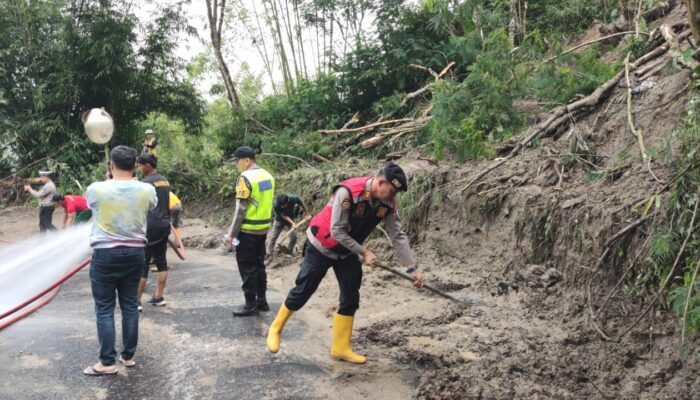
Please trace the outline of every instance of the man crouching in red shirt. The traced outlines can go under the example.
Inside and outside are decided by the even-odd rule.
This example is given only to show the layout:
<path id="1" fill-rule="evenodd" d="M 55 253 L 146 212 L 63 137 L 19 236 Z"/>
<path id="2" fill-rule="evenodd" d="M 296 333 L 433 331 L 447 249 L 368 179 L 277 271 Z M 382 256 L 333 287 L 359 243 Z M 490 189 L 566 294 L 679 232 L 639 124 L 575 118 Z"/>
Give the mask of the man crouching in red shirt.
<path id="1" fill-rule="evenodd" d="M 351 340 L 354 315 L 359 306 L 359 291 L 362 279 L 362 263 L 358 256 L 362 256 L 364 264 L 372 266 L 378 261 L 376 256 L 362 244 L 379 223 L 383 222 L 399 257 L 415 280 L 414 287 L 422 287 L 423 275 L 416 267 L 416 260 L 408 239 L 402 229 L 395 201 L 396 194 L 407 189 L 406 173 L 391 161 L 373 177 L 361 177 L 349 179 L 336 186 L 328 204 L 311 220 L 303 253 L 304 257 L 296 282 L 296 286 L 291 290 L 270 327 L 267 340 L 268 349 L 275 354 L 279 350 L 281 331 L 292 313 L 302 308 L 316 290 L 329 268 L 333 268 L 340 287 L 339 305 L 338 312 L 334 315 L 331 356 L 352 363 L 366 363 L 366 358 L 353 352 L 351 346 Z"/>
<path id="2" fill-rule="evenodd" d="M 64 212 L 63 220 L 61 229 L 65 229 L 72 226 L 75 223 L 84 223 L 89 221 L 92 217 L 92 213 L 88 206 L 86 198 L 78 195 L 69 195 L 55 194 L 52 199 L 57 205 L 63 208 Z"/>

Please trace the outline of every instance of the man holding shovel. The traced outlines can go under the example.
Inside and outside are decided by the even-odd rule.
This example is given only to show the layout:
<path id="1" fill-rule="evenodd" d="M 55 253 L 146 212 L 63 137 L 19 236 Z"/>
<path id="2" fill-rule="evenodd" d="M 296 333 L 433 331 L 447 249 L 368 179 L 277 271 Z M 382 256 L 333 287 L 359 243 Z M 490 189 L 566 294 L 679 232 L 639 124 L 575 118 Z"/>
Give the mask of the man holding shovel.
<path id="1" fill-rule="evenodd" d="M 270 327 L 267 340 L 268 349 L 275 354 L 279 349 L 281 332 L 292 313 L 302 308 L 318 287 L 329 268 L 333 267 L 340 289 L 338 313 L 334 314 L 331 356 L 349 362 L 362 364 L 366 361 L 365 357 L 354 353 L 351 347 L 351 340 L 354 315 L 359 306 L 359 291 L 362 279 L 362 263 L 359 257 L 363 257 L 364 264 L 374 266 L 378 264 L 378 258 L 362 244 L 378 224 L 383 222 L 402 264 L 408 268 L 406 272 L 414 279 L 414 287 L 423 287 L 423 275 L 416 267 L 416 260 L 407 237 L 402 229 L 395 201 L 396 194 L 407 189 L 406 173 L 397 165 L 390 161 L 373 177 L 360 177 L 347 180 L 335 187 L 329 203 L 311 220 L 303 253 L 304 257 L 296 282 L 296 286 L 291 290 Z"/>
<path id="2" fill-rule="evenodd" d="M 284 244 L 280 244 L 280 248 L 284 253 L 292 254 L 297 240 L 296 229 L 306 221 L 311 220 L 311 216 L 308 212 L 307 208 L 301 198 L 293 194 L 290 193 L 286 194 L 281 194 L 276 197 L 273 204 L 274 218 L 274 222 L 267 247 L 266 263 L 270 261 L 273 255 L 276 243 L 281 233 L 286 229 L 288 230 L 287 234 L 289 237 L 289 244 L 286 248 Z M 297 224 L 293 221 L 303 213 L 305 218 Z"/>

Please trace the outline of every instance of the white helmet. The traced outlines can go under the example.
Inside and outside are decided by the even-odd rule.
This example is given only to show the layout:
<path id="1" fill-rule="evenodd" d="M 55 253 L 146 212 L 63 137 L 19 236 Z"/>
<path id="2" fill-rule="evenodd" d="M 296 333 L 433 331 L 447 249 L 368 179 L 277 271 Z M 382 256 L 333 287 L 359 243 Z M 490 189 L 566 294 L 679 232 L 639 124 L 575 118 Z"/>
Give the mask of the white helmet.
<path id="1" fill-rule="evenodd" d="M 149 130 L 148 128 L 145 132 L 145 135 L 154 134 L 154 131 L 153 130 L 149 128 Z"/>

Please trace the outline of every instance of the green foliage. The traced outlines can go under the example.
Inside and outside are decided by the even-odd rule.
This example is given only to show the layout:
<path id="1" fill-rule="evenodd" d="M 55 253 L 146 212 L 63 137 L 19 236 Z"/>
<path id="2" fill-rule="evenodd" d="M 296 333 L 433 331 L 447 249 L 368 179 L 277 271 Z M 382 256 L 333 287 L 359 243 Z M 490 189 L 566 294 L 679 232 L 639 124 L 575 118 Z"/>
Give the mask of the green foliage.
<path id="1" fill-rule="evenodd" d="M 679 176 L 673 187 L 672 193 L 665 210 L 667 224 L 661 232 L 653 237 L 649 264 L 657 270 L 656 279 L 667 276 L 689 228 L 695 206 L 700 199 L 700 172 L 697 167 L 700 163 L 700 154 L 697 150 L 700 146 L 700 99 L 692 98 L 688 105 L 685 125 L 673 133 L 680 145 L 680 159 L 676 164 L 675 168 Z M 692 282 L 691 277 L 700 256 L 700 228 L 696 217 L 695 225 L 680 262 L 681 269 L 675 272 L 683 278 L 670 291 L 668 299 L 674 312 L 683 319 L 685 304 L 692 284 L 693 288 L 686 319 L 686 329 L 689 334 L 697 333 L 700 328 L 700 286 L 698 281 Z"/>
<path id="2" fill-rule="evenodd" d="M 571 101 L 577 95 L 585 95 L 590 93 L 603 83 L 613 77 L 619 69 L 619 65 L 606 62 L 599 57 L 597 47 L 593 46 L 581 53 L 570 53 L 559 59 L 557 63 L 548 63 L 539 68 L 537 73 L 529 84 L 527 90 L 537 98 L 543 100 L 564 103 Z"/>
<path id="3" fill-rule="evenodd" d="M 102 148 L 89 142 L 82 131 L 81 113 L 94 107 L 104 107 L 115 118 L 116 130 L 111 145 L 136 143 L 141 139 L 136 124 L 151 111 L 163 112 L 181 120 L 191 133 L 198 131 L 201 126 L 204 103 L 191 84 L 178 77 L 183 64 L 173 55 L 179 33 L 189 31 L 187 21 L 178 5 L 160 8 L 150 25 L 140 26 L 135 16 L 129 12 L 130 2 L 89 0 L 81 2 L 52 0 L 43 2 L 0 2 L 0 90 L 3 106 L 0 112 L 0 132 L 3 145 L 2 164 L 18 168 L 44 158 L 56 165 L 63 181 L 70 182 L 90 174 L 91 166 L 104 160 Z M 143 43 L 138 40 L 138 31 L 143 33 Z"/>
<path id="4" fill-rule="evenodd" d="M 513 103 L 517 81 L 514 70 L 510 66 L 510 47 L 506 31 L 500 30 L 490 35 L 485 44 L 485 49 L 476 59 L 472 65 L 470 74 L 461 82 L 447 80 L 435 86 L 433 97 L 433 119 L 429 126 L 435 145 L 436 156 L 442 157 L 445 149 L 454 152 L 460 160 L 485 157 L 491 154 L 490 142 L 510 136 L 512 131 L 519 126 L 520 120 L 514 108 Z"/>
<path id="5" fill-rule="evenodd" d="M 171 185 L 171 190 L 177 194 L 182 200 L 187 201 L 209 197 L 220 194 L 228 195 L 231 193 L 220 193 L 225 182 L 235 182 L 234 178 L 237 174 L 233 166 L 222 165 L 222 154 L 214 140 L 206 134 L 202 135 L 192 135 L 188 133 L 186 126 L 182 121 L 171 119 L 165 115 L 152 113 L 139 124 L 140 131 L 144 131 L 148 128 L 153 129 L 159 141 L 158 150 L 158 172 L 167 178 Z"/>
<path id="6" fill-rule="evenodd" d="M 692 336 L 700 332 L 700 279 L 692 280 L 692 273 L 688 270 L 683 277 L 683 283 L 675 287 L 669 294 L 669 301 L 674 312 L 682 318 L 686 311 L 685 307 L 686 301 L 688 301 L 688 308 L 685 324 L 686 324 L 686 331 Z M 693 265 L 689 265 L 687 269 L 692 269 Z M 690 293 L 690 300 L 688 300 L 689 291 Z"/>
<path id="7" fill-rule="evenodd" d="M 583 30 L 588 29 L 594 20 L 607 21 L 617 3 L 601 0 L 541 0 L 528 3 L 527 18 L 528 16 L 528 23 L 531 27 L 545 32 L 563 35 L 569 35 L 577 33 Z"/>
<path id="8" fill-rule="evenodd" d="M 398 0 L 378 0 L 363 4 L 377 14 L 376 36 L 359 41 L 338 59 L 333 59 L 331 72 L 322 73 L 312 80 L 300 80 L 291 94 L 268 96 L 259 101 L 252 96 L 242 109 L 228 113 L 217 103 L 210 109 L 217 124 L 212 125 L 221 147 L 226 153 L 243 144 L 251 145 L 263 152 L 281 153 L 307 160 L 315 153 L 327 157 L 339 156 L 349 150 L 354 153 L 364 152 L 356 146 L 347 150 L 346 140 L 339 137 L 318 135 L 315 130 L 339 128 L 357 112 L 363 122 L 416 115 L 415 107 L 425 107 L 420 98 L 403 105 L 404 96 L 435 80 L 423 70 L 409 67 L 414 64 L 440 72 L 451 60 L 455 62 L 448 75 L 423 96 L 432 98 L 432 122 L 412 139 L 413 144 L 432 142 L 434 152 L 439 158 L 453 152 L 459 160 L 486 158 L 493 156 L 493 144 L 518 132 L 522 127 L 522 117 L 513 105 L 516 99 L 525 98 L 546 102 L 568 102 L 578 95 L 587 95 L 616 72 L 619 66 L 600 60 L 597 47 L 559 57 L 555 62 L 540 64 L 550 49 L 556 54 L 562 47 L 556 39 L 564 32 L 572 33 L 601 15 L 606 3 L 568 0 L 564 11 L 557 2 L 531 4 L 528 13 L 528 35 L 517 39 L 516 49 L 503 27 L 509 24 L 510 3 L 503 1 L 478 2 L 474 1 L 426 0 L 414 6 Z M 292 157 L 273 161 L 277 167 L 297 167 L 304 164 Z M 332 2 L 316 1 L 314 6 L 326 11 L 339 11 L 343 6 Z M 202 59 L 190 69 L 195 72 L 202 68 Z M 319 21 L 307 15 L 308 22 L 313 25 Z"/>

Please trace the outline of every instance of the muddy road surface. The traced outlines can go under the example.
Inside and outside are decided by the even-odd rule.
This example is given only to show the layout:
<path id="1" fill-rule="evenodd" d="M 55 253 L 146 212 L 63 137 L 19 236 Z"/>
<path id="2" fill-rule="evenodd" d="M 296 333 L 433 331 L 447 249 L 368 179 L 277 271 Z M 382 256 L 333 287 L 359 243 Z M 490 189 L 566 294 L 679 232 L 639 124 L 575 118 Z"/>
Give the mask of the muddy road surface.
<path id="1" fill-rule="evenodd" d="M 268 296 L 273 311 L 249 318 L 232 318 L 231 311 L 243 298 L 240 288 L 240 279 L 233 257 L 216 251 L 189 250 L 187 261 L 173 261 L 165 295 L 169 304 L 165 307 L 145 306 L 141 315 L 137 367 L 128 370 L 121 366 L 116 376 L 91 377 L 82 375 L 83 368 L 97 362 L 97 342 L 93 304 L 87 268 L 66 283 L 53 301 L 31 316 L 0 332 L 0 399 L 209 399 L 405 399 L 414 396 L 418 374 L 405 366 L 385 359 L 373 360 L 363 367 L 332 360 L 329 356 L 331 320 L 318 313 L 296 313 L 285 328 L 281 351 L 277 354 L 268 353 L 265 343 L 267 329 L 288 288 L 270 288 Z M 120 314 L 117 307 L 117 351 L 121 346 Z M 153 286 L 150 280 L 144 299 L 152 294 Z"/>

